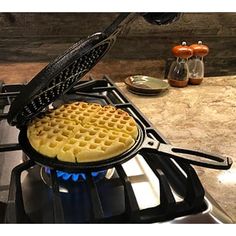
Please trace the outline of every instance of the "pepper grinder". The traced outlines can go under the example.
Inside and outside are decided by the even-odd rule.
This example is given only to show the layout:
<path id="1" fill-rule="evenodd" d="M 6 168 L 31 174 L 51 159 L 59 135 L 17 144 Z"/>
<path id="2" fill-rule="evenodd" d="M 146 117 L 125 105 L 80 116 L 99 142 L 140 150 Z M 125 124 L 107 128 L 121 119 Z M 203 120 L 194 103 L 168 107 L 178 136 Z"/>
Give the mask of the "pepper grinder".
<path id="1" fill-rule="evenodd" d="M 198 43 L 197 44 L 193 44 L 189 47 L 193 50 L 193 57 L 188 60 L 189 74 L 189 83 L 195 85 L 200 85 L 204 77 L 204 66 L 203 57 L 207 55 L 209 51 L 209 48 L 205 45 L 202 44 L 202 41 L 198 41 Z"/>
<path id="2" fill-rule="evenodd" d="M 171 65 L 168 76 L 168 81 L 171 86 L 178 87 L 183 87 L 187 86 L 189 78 L 189 71 L 187 62 L 189 57 L 193 56 L 193 52 L 191 48 L 187 46 L 186 42 L 182 42 L 182 44 L 180 45 L 178 45 L 172 48 L 172 52 L 176 59 Z"/>

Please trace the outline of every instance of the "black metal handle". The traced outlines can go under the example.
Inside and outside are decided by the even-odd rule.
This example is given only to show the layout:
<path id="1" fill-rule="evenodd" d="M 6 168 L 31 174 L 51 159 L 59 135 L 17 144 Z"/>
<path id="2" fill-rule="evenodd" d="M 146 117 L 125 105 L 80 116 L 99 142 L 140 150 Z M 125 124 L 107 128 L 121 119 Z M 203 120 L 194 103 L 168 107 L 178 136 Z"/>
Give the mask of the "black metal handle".
<path id="1" fill-rule="evenodd" d="M 180 18 L 181 14 L 181 13 L 172 12 L 170 13 L 122 13 L 118 15 L 118 16 L 112 23 L 104 32 L 108 37 L 111 36 L 116 36 L 121 32 L 123 28 L 134 21 L 137 17 L 141 16 L 149 23 L 156 25 L 160 25 L 169 24 L 176 21 Z"/>
<path id="2" fill-rule="evenodd" d="M 116 36 L 121 32 L 123 28 L 135 20 L 139 15 L 136 13 L 122 13 L 118 15 L 118 16 L 112 23 L 104 32 L 107 36 L 108 37 L 112 36 Z"/>
<path id="3" fill-rule="evenodd" d="M 224 156 L 207 152 L 177 147 L 170 145 L 164 144 L 150 138 L 146 138 L 143 147 L 142 145 L 142 149 L 152 151 L 156 151 L 164 156 L 178 160 L 182 160 L 186 163 L 209 168 L 218 169 L 225 169 L 225 170 L 230 168 L 232 164 L 232 159 L 228 157 L 224 157 Z"/>
<path id="4" fill-rule="evenodd" d="M 173 158 L 181 159 L 188 163 L 200 166 L 218 169 L 228 169 L 231 167 L 232 163 L 232 159 L 228 157 L 224 157 L 224 156 L 207 152 L 181 148 L 163 144 L 161 143 L 158 148 L 158 152 L 169 155 Z"/>

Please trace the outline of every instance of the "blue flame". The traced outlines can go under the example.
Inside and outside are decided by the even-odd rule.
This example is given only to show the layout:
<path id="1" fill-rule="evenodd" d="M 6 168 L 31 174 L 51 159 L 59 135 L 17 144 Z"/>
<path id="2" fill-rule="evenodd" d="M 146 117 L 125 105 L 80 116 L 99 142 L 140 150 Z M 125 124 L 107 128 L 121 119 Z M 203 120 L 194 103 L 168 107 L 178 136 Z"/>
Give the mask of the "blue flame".
<path id="1" fill-rule="evenodd" d="M 57 170 L 56 173 L 57 173 L 57 177 L 60 178 L 61 178 L 66 181 L 73 180 L 71 181 L 77 182 L 79 180 L 86 180 L 86 175 L 83 173 L 69 173 L 62 171 Z M 100 171 L 96 172 L 93 172 L 91 173 L 92 177 L 96 178 L 97 177 L 102 175 L 105 176 L 106 172 L 107 171 Z M 45 167 L 45 172 L 48 174 L 50 174 L 50 169 L 49 167 Z"/>

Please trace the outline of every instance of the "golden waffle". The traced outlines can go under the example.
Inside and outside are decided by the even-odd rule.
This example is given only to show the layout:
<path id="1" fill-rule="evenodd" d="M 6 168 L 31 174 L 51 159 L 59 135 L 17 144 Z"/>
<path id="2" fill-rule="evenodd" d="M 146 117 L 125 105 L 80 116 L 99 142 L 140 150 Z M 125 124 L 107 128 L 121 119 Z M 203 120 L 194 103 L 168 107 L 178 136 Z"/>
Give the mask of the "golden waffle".
<path id="1" fill-rule="evenodd" d="M 89 118 L 86 122 L 94 125 L 98 127 L 102 127 L 106 129 L 111 130 L 117 131 L 131 135 L 133 139 L 137 139 L 137 129 L 136 124 L 133 118 L 126 112 L 120 109 L 117 109 L 111 106 L 105 106 L 98 110 L 93 116 Z"/>
<path id="2" fill-rule="evenodd" d="M 48 113 L 42 118 L 36 118 L 28 127 L 27 134 L 29 141 L 34 149 L 45 156 L 68 162 L 90 162 L 108 159 L 118 155 L 128 150 L 134 143 L 138 134 L 138 130 L 134 119 L 126 112 L 111 106 L 102 106 L 96 103 L 74 102 L 76 103 L 66 104 Z"/>
<path id="3" fill-rule="evenodd" d="M 86 121 L 89 117 L 93 116 L 96 112 L 100 110 L 102 107 L 100 104 L 92 103 L 91 104 L 83 102 L 74 102 L 76 103 L 66 104 L 65 104 L 60 107 L 56 109 L 51 111 L 48 115 L 48 116 L 53 118 L 56 117 L 62 119 L 72 120 L 78 123 L 86 123 Z"/>
<path id="4" fill-rule="evenodd" d="M 56 118 L 54 119 L 50 119 L 47 117 L 45 117 L 41 119 L 37 119 L 31 123 L 27 130 L 27 135 L 30 142 L 34 149 L 38 151 L 40 153 L 45 155 L 49 157 L 56 157 L 60 149 L 66 144 L 67 140 L 74 136 L 75 130 L 78 127 L 74 121 L 65 120 Z"/>

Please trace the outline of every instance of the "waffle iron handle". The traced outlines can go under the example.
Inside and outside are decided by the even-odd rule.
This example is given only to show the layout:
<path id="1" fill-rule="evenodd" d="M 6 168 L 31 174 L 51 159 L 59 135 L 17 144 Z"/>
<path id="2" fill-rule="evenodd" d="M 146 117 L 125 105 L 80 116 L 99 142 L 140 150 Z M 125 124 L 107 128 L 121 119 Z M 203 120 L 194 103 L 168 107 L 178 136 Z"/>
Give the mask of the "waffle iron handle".
<path id="1" fill-rule="evenodd" d="M 176 21 L 180 18 L 181 14 L 181 13 L 174 12 L 156 13 L 151 12 L 149 13 L 144 13 L 138 12 L 140 13 L 136 13 L 132 12 L 134 13 L 120 13 L 118 16 L 112 23 L 104 32 L 107 36 L 108 37 L 113 36 L 117 36 L 123 29 L 125 27 L 134 21 L 137 17 L 142 16 L 145 20 L 147 22 L 154 25 L 164 25 L 169 24 Z"/>
<path id="2" fill-rule="evenodd" d="M 142 149 L 149 151 L 151 150 L 156 152 L 156 151 L 164 156 L 175 159 L 176 160 L 181 160 L 187 163 L 199 166 L 216 169 L 224 169 L 226 170 L 230 168 L 232 164 L 232 159 L 228 157 L 225 157 L 221 155 L 210 153 L 208 152 L 195 150 L 182 148 L 158 142 L 158 141 L 148 138 L 147 138 L 144 143 L 144 147 L 143 145 Z"/>
<path id="3" fill-rule="evenodd" d="M 118 35 L 123 29 L 125 27 L 136 19 L 139 15 L 140 14 L 134 13 L 120 13 L 117 17 L 111 24 L 111 25 L 107 27 L 104 31 L 104 32 L 107 36 L 108 37 L 113 37 Z"/>

